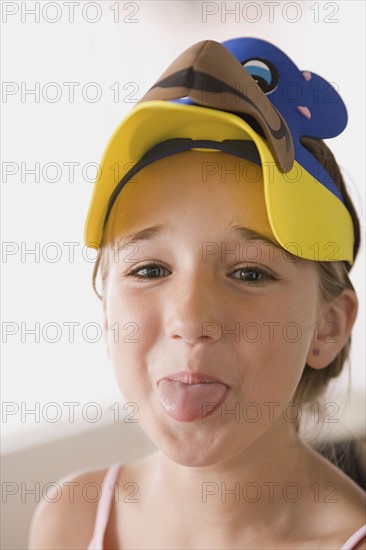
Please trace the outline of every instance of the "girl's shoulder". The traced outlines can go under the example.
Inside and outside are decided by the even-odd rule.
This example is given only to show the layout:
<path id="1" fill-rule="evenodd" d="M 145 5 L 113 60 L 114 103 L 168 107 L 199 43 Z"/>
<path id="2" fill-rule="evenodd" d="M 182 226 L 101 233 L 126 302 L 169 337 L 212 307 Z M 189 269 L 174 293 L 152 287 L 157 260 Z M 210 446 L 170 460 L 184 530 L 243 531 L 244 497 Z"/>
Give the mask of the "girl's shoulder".
<path id="1" fill-rule="evenodd" d="M 29 550 L 35 549 L 40 550 L 67 549 L 74 550 L 87 548 L 93 534 L 99 499 L 99 492 L 109 468 L 103 468 L 95 470 L 73 472 L 59 479 L 47 493 L 47 500 L 42 500 L 38 505 L 33 515 L 29 532 Z"/>
<path id="2" fill-rule="evenodd" d="M 364 536 L 360 542 L 355 546 L 351 549 L 354 550 L 366 550 L 366 537 Z M 348 550 L 348 548 L 346 549 Z"/>
<path id="3" fill-rule="evenodd" d="M 335 533 L 329 539 L 330 546 L 341 548 L 351 536 L 355 534 L 360 528 L 365 526 L 366 520 L 366 492 L 337 466 L 326 458 L 315 452 L 315 465 L 313 472 L 316 483 L 311 486 L 312 492 L 312 505 L 308 515 L 313 519 L 312 523 L 326 526 L 327 530 Z M 352 550 L 366 550 L 366 540 L 364 536 Z"/>

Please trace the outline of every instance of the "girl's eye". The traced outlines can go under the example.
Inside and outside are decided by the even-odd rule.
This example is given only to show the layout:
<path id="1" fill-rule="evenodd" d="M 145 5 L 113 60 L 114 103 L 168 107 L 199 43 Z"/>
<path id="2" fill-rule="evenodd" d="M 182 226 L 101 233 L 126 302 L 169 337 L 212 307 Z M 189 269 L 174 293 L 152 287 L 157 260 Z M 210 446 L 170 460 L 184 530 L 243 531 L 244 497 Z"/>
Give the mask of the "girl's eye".
<path id="1" fill-rule="evenodd" d="M 153 263 L 149 264 L 147 264 L 140 267 L 127 274 L 130 276 L 139 280 L 159 278 L 159 270 L 163 270 L 167 271 L 167 269 L 163 266 L 159 264 Z M 138 273 L 142 273 L 142 275 L 138 275 Z M 153 275 L 148 275 L 151 274 Z"/>
<path id="2" fill-rule="evenodd" d="M 246 267 L 240 267 L 232 273 L 240 272 L 240 281 L 250 285 L 259 285 L 264 283 L 269 280 L 275 280 L 276 278 L 271 274 L 264 270 L 256 268 Z"/>
<path id="3" fill-rule="evenodd" d="M 244 283 L 253 285 L 257 285 L 257 286 L 270 280 L 276 280 L 275 276 L 262 269 L 251 267 L 241 267 L 230 274 L 235 278 L 233 279 L 238 279 Z M 166 277 L 169 272 L 167 268 L 162 265 L 154 263 L 150 263 L 139 267 L 128 273 L 127 276 L 139 280 L 160 279 L 158 278 Z M 235 276 L 236 273 L 240 276 Z"/>

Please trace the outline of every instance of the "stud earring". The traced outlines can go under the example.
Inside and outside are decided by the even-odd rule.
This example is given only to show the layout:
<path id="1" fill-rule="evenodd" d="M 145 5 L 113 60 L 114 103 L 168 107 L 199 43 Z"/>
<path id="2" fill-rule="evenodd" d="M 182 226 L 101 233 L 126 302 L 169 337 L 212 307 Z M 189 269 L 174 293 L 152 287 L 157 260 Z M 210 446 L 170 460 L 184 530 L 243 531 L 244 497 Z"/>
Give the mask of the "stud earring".
<path id="1" fill-rule="evenodd" d="M 318 348 L 314 348 L 313 351 L 313 355 L 318 356 L 320 355 L 320 349 Z"/>

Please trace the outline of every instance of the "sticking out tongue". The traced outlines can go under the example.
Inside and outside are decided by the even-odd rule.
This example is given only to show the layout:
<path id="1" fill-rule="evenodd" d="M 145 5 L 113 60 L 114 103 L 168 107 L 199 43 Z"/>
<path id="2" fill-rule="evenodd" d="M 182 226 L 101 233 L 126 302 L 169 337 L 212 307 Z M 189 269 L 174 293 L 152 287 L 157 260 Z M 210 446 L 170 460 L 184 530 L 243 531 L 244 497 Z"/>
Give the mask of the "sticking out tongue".
<path id="1" fill-rule="evenodd" d="M 173 380 L 163 379 L 158 385 L 158 395 L 161 403 L 167 414 L 177 421 L 188 422 L 204 417 L 218 408 L 227 397 L 229 390 L 226 385 L 219 383 L 210 383 L 188 384 Z"/>

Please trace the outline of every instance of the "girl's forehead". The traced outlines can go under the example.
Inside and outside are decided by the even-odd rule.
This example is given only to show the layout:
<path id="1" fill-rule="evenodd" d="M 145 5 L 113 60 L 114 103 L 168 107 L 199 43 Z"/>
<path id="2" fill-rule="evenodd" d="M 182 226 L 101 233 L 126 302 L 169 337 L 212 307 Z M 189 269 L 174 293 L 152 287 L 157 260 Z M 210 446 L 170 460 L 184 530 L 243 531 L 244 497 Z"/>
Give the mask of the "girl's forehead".
<path id="1" fill-rule="evenodd" d="M 242 225 L 270 236 L 275 241 L 268 218 L 265 200 L 261 168 L 249 161 L 223 152 L 187 151 L 158 160 L 147 166 L 135 175 L 122 190 L 115 204 L 115 210 L 113 215 L 115 231 L 119 234 L 138 228 L 162 223 L 178 230 L 190 226 L 201 231 L 222 231 L 230 223 Z"/>

